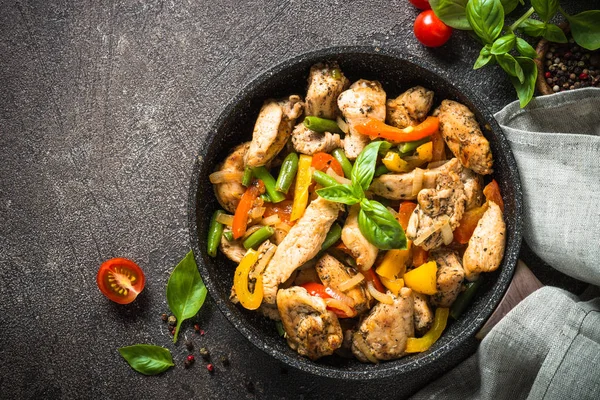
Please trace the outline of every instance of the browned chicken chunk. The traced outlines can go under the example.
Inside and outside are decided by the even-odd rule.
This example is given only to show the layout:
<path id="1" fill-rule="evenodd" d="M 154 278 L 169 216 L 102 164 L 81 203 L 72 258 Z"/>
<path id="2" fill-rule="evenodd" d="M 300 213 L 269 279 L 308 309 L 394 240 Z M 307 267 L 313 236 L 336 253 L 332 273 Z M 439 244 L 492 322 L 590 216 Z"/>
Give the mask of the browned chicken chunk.
<path id="1" fill-rule="evenodd" d="M 318 275 L 323 284 L 336 290 L 341 291 L 339 288 L 341 284 L 347 281 L 357 274 L 354 269 L 345 265 L 329 254 L 325 254 L 318 262 L 315 268 Z M 364 285 L 364 281 L 352 288 L 342 292 L 354 301 L 354 308 L 359 314 L 369 309 L 370 296 Z"/>
<path id="2" fill-rule="evenodd" d="M 295 127 L 292 133 L 291 139 L 294 149 L 298 152 L 303 154 L 312 155 L 319 152 L 324 152 L 328 153 L 343 146 L 343 142 L 338 134 L 333 134 L 328 132 L 320 133 L 307 128 L 303 123 L 299 123 Z"/>
<path id="3" fill-rule="evenodd" d="M 342 230 L 341 237 L 343 243 L 350 251 L 355 259 L 360 270 L 367 270 L 372 267 L 377 257 L 378 252 L 378 248 L 367 240 L 361 232 L 358 223 L 358 215 L 361 207 L 357 204 L 352 206 L 351 207 L 349 213 Z"/>
<path id="4" fill-rule="evenodd" d="M 338 97 L 349 85 L 349 81 L 341 71 L 336 62 L 329 64 L 319 63 L 311 67 L 308 80 L 308 88 L 306 98 L 306 115 L 335 120 L 339 113 L 337 102 Z"/>
<path id="5" fill-rule="evenodd" d="M 303 110 L 303 104 L 299 96 L 293 95 L 287 99 L 279 100 L 267 100 L 263 105 L 260 111 L 254 127 L 252 140 L 249 148 L 244 158 L 245 165 L 251 167 L 256 167 L 265 165 L 271 161 L 283 149 L 289 138 L 295 121 L 301 114 Z"/>
<path id="6" fill-rule="evenodd" d="M 482 272 L 490 272 L 496 270 L 499 266 L 504 255 L 506 235 L 506 227 L 500 207 L 496 203 L 489 201 L 487 209 L 479 221 L 477 226 L 470 239 L 466 250 L 463 256 L 463 266 L 467 280 L 474 280 Z"/>
<path id="7" fill-rule="evenodd" d="M 399 95 L 396 99 L 391 99 L 387 101 L 387 109 L 386 122 L 391 125 L 400 128 L 404 128 L 417 125 L 426 118 L 431 108 L 433 101 L 434 92 L 420 86 L 416 86 Z"/>
<path id="8" fill-rule="evenodd" d="M 428 296 L 417 292 L 413 292 L 414 302 L 414 319 L 415 331 L 418 335 L 422 335 L 426 333 L 431 327 L 433 323 L 434 319 L 434 314 L 428 303 Z"/>
<path id="9" fill-rule="evenodd" d="M 288 289 L 280 289 L 277 294 L 277 306 L 286 335 L 289 346 L 300 354 L 314 360 L 326 355 L 330 355 L 343 344 L 343 334 L 338 319 L 332 312 L 328 311 L 324 300 L 316 296 L 312 296 L 302 287 L 295 286 Z"/>
<path id="10" fill-rule="evenodd" d="M 460 174 L 461 181 L 463 182 L 464 190 L 466 198 L 466 203 L 465 210 L 469 210 L 481 206 L 484 198 L 483 191 L 484 184 L 483 183 L 483 177 L 480 175 L 475 173 L 471 170 L 467 168 L 463 168 Z"/>
<path id="11" fill-rule="evenodd" d="M 394 303 L 390 305 L 382 303 L 376 304 L 367 316 L 361 321 L 358 331 L 354 333 L 352 351 L 359 360 L 365 362 L 373 360 L 387 360 L 399 358 L 405 354 L 407 339 L 414 336 L 414 311 L 412 290 L 406 287 L 401 289 L 398 297 L 392 295 Z"/>
<path id="12" fill-rule="evenodd" d="M 430 297 L 432 305 L 439 307 L 450 307 L 460 293 L 465 274 L 459 257 L 457 253 L 448 249 L 441 249 L 431 254 L 437 264 L 437 277 L 436 284 L 438 292 Z"/>
<path id="13" fill-rule="evenodd" d="M 228 257 L 228 258 L 238 264 L 242 259 L 246 252 L 246 249 L 243 247 L 241 238 L 238 240 L 228 241 L 223 234 L 221 238 L 220 247 L 219 246 L 220 251 Z M 225 231 L 231 231 L 228 227 Z"/>
<path id="14" fill-rule="evenodd" d="M 320 197 L 311 202 L 303 215 L 291 229 L 287 235 L 279 245 L 275 254 L 267 266 L 263 276 L 263 283 L 264 293 L 263 302 L 270 305 L 275 303 L 278 286 L 287 280 L 296 269 L 317 255 L 326 236 L 331 226 L 338 216 L 342 206 L 338 203 L 330 202 Z"/>
<path id="15" fill-rule="evenodd" d="M 350 89 L 343 92 L 338 98 L 338 107 L 342 112 L 348 126 L 349 130 L 348 134 L 344 137 L 344 150 L 348 158 L 355 159 L 364 148 L 370 142 L 370 138 L 357 132 L 355 128 L 357 124 L 365 122 L 367 118 L 373 118 L 381 121 L 385 121 L 386 109 L 386 94 L 381 85 L 378 81 L 370 81 L 362 79 L 350 85 Z"/>
<path id="16" fill-rule="evenodd" d="M 443 100 L 439 108 L 439 117 L 440 131 L 447 145 L 454 155 L 458 158 L 462 165 L 470 169 L 479 174 L 484 175 L 492 173 L 493 159 L 488 140 L 484 137 L 482 132 L 473 113 L 465 106 L 457 102 L 449 100 Z"/>
<path id="17" fill-rule="evenodd" d="M 240 182 L 235 182 L 231 181 L 213 185 L 217 199 L 221 206 L 229 212 L 234 213 L 241 198 L 246 189 Z M 238 171 L 243 172 L 245 168 L 244 163 L 244 157 L 250 145 L 250 142 L 246 142 L 234 148 L 232 152 L 217 169 L 219 171 Z"/>

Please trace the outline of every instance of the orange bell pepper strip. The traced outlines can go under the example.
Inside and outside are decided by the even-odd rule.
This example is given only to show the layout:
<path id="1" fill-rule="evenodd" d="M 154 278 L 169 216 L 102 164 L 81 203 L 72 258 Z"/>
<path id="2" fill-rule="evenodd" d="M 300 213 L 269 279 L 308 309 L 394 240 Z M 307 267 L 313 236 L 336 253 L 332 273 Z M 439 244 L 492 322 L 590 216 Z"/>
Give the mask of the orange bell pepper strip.
<path id="1" fill-rule="evenodd" d="M 407 353 L 412 353 L 423 352 L 429 349 L 441 336 L 446 327 L 449 314 L 449 308 L 437 308 L 435 312 L 434 320 L 432 328 L 421 338 L 417 338 L 411 337 L 407 339 L 407 343 L 405 351 Z"/>
<path id="2" fill-rule="evenodd" d="M 492 201 L 498 205 L 504 214 L 504 205 L 500 190 L 498 183 L 494 179 L 482 190 L 485 196 L 487 201 Z"/>
<path id="3" fill-rule="evenodd" d="M 487 203 L 484 203 L 482 206 L 466 211 L 463 215 L 459 223 L 459 226 L 453 231 L 454 237 L 454 241 L 460 244 L 464 244 L 468 243 L 474 231 L 477 226 L 478 222 L 483 215 L 487 209 Z"/>
<path id="4" fill-rule="evenodd" d="M 431 162 L 441 161 L 446 159 L 445 148 L 445 142 L 440 132 L 438 131 L 431 136 L 432 150 L 432 155 Z"/>
<path id="5" fill-rule="evenodd" d="M 439 120 L 437 117 L 429 116 L 423 122 L 416 126 L 411 126 L 401 129 L 388 125 L 381 121 L 370 118 L 364 122 L 356 125 L 355 128 L 358 133 L 374 137 L 384 138 L 396 142 L 406 142 L 419 140 L 431 135 L 438 131 L 439 125 Z"/>
<path id="6" fill-rule="evenodd" d="M 422 265 L 428 261 L 429 253 L 428 251 L 419 246 L 414 246 L 413 249 L 413 266 L 418 267 Z"/>
<path id="7" fill-rule="evenodd" d="M 344 173 L 341 165 L 334 157 L 327 153 L 321 152 L 313 154 L 312 159 L 311 166 L 317 170 L 324 172 L 326 172 L 329 167 L 339 176 L 344 177 Z"/>
<path id="8" fill-rule="evenodd" d="M 265 188 L 264 183 L 260 180 L 254 180 L 250 186 L 246 189 L 239 202 L 234 215 L 232 225 L 232 231 L 234 239 L 237 239 L 243 236 L 246 231 L 248 220 L 248 215 L 258 197 L 265 192 Z"/>
<path id="9" fill-rule="evenodd" d="M 417 205 L 416 203 L 408 201 L 403 201 L 400 205 L 398 214 L 397 219 L 400 224 L 405 231 L 407 229 L 409 220 Z"/>

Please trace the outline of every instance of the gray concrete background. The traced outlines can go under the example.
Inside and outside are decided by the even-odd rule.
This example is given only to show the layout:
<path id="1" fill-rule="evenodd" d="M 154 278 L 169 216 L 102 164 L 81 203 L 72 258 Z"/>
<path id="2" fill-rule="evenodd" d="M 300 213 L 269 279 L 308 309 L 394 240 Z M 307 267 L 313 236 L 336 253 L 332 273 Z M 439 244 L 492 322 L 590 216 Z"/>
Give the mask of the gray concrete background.
<path id="1" fill-rule="evenodd" d="M 159 315 L 167 311 L 165 288 L 170 271 L 189 249 L 186 216 L 187 189 L 195 154 L 207 129 L 229 99 L 257 74 L 286 58 L 314 49 L 335 45 L 370 45 L 399 48 L 444 68 L 448 76 L 471 84 L 494 112 L 515 98 L 511 85 L 497 67 L 474 71 L 470 70 L 480 48 L 468 34 L 456 32 L 446 46 L 431 51 L 418 44 L 412 33 L 412 23 L 418 12 L 405 1 L 212 1 L 52 1 L 0 0 L 0 399 L 106 398 L 123 399 L 173 398 L 391 398 L 402 382 L 341 382 L 321 379 L 286 368 L 249 344 L 208 300 L 195 321 L 184 324 L 180 338 L 192 337 L 198 362 L 187 371 L 182 367 L 187 352 L 182 340 L 175 346 Z M 147 275 L 146 289 L 132 305 L 122 307 L 107 300 L 98 290 L 94 279 L 100 262 L 117 255 L 137 260 Z M 177 366 L 160 376 L 146 377 L 134 372 L 119 355 L 116 348 L 136 343 L 152 343 L 170 348 Z M 217 371 L 210 376 L 196 350 L 208 346 Z M 565 4 L 570 11 L 592 8 L 594 0 Z M 193 333 L 193 323 L 199 323 L 206 333 L 203 337 Z M 223 366 L 218 357 L 228 355 L 231 365 Z M 255 391 L 247 391 L 251 381 Z"/>

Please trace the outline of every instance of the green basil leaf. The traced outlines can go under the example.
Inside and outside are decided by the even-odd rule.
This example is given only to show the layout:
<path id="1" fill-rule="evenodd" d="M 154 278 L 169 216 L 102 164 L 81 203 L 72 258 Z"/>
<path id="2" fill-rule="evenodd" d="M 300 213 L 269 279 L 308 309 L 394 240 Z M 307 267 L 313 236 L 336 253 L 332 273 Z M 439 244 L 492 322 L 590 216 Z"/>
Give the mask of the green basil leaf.
<path id="1" fill-rule="evenodd" d="M 502 68 L 506 72 L 511 76 L 516 77 L 522 84 L 525 80 L 524 74 L 520 65 L 517 61 L 512 55 L 508 54 L 501 54 L 495 56 L 498 63 Z"/>
<path id="2" fill-rule="evenodd" d="M 518 94 L 521 109 L 526 106 L 532 98 L 534 94 L 537 76 L 538 72 L 537 67 L 532 59 L 527 57 L 516 57 L 516 59 L 523 71 L 525 78 L 524 82 L 520 82 L 516 77 L 509 77 Z"/>
<path id="3" fill-rule="evenodd" d="M 340 203 L 351 205 L 355 204 L 360 202 L 360 197 L 357 197 L 352 187 L 344 184 L 340 184 L 319 189 L 316 192 L 317 194 L 327 200 Z"/>
<path id="4" fill-rule="evenodd" d="M 172 272 L 168 281 L 166 294 L 169 307 L 172 312 L 177 319 L 176 329 L 173 340 L 176 343 L 180 327 L 183 321 L 196 315 L 204 303 L 207 294 L 207 290 L 202 280 L 193 256 L 193 252 L 191 250 L 185 257 L 175 268 Z"/>
<path id="5" fill-rule="evenodd" d="M 553 24 L 546 24 L 546 30 L 542 36 L 549 41 L 557 43 L 567 43 L 568 40 L 565 34 L 561 28 Z"/>
<path id="6" fill-rule="evenodd" d="M 516 40 L 516 36 L 512 33 L 511 33 L 504 36 L 497 38 L 494 42 L 491 48 L 490 53 L 496 55 L 507 53 L 511 51 L 514 47 Z"/>
<path id="7" fill-rule="evenodd" d="M 473 30 L 467 19 L 465 10 L 468 0 L 429 0 L 430 5 L 437 17 L 450 27 L 461 30 Z"/>
<path id="8" fill-rule="evenodd" d="M 522 5 L 523 4 L 523 0 L 501 0 L 502 5 L 504 9 L 504 14 L 506 15 L 510 13 L 518 6 L 518 5 L 520 1 Z"/>
<path id="9" fill-rule="evenodd" d="M 121 355 L 134 370 L 145 375 L 155 375 L 165 371 L 174 365 L 170 351 L 163 347 L 145 344 L 135 344 L 137 345 L 128 346 L 117 349 Z"/>
<path id="10" fill-rule="evenodd" d="M 589 50 L 595 50 L 600 48 L 600 10 L 590 10 L 571 16 L 566 16 L 570 24 L 572 35 L 577 44 Z"/>
<path id="11" fill-rule="evenodd" d="M 380 146 L 385 142 L 382 141 L 375 141 L 368 144 L 361 152 L 358 156 L 351 171 L 351 181 L 354 186 L 360 186 L 364 192 L 368 190 L 374 175 L 375 167 Z"/>
<path id="12" fill-rule="evenodd" d="M 531 0 L 531 4 L 535 11 L 538 15 L 544 22 L 548 22 L 556 13 L 558 10 L 559 4 L 559 0 Z"/>
<path id="13" fill-rule="evenodd" d="M 517 36 L 516 41 L 516 48 L 519 53 L 523 56 L 529 57 L 531 58 L 535 58 L 537 57 L 537 53 L 533 47 L 526 41 L 523 39 Z"/>
<path id="14" fill-rule="evenodd" d="M 519 25 L 518 28 L 522 29 L 524 33 L 530 36 L 535 37 L 543 36 L 546 31 L 546 24 L 543 22 L 534 19 L 528 18 Z"/>
<path id="15" fill-rule="evenodd" d="M 476 35 L 480 37 L 484 42 L 484 44 L 492 44 L 496 38 L 500 35 L 504 24 L 504 10 L 500 0 L 469 0 L 466 7 L 466 15 L 468 20 Z"/>
<path id="16" fill-rule="evenodd" d="M 478 69 L 494 61 L 494 59 L 490 52 L 491 48 L 491 45 L 487 45 L 481 49 L 479 56 L 476 61 L 473 67 L 474 70 Z"/>
<path id="17" fill-rule="evenodd" d="M 358 217 L 358 223 L 360 231 L 368 241 L 380 249 L 386 250 L 397 249 L 406 249 L 407 242 L 404 231 L 396 219 L 387 208 L 377 201 L 371 200 L 364 198 L 360 203 L 360 209 Z"/>

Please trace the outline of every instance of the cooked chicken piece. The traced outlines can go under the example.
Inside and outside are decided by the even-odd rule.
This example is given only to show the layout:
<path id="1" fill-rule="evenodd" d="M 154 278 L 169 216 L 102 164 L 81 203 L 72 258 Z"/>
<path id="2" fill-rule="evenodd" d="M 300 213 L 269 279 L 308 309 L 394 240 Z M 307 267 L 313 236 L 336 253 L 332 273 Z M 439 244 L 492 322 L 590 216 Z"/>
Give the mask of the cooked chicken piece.
<path id="1" fill-rule="evenodd" d="M 377 258 L 378 248 L 369 242 L 360 231 L 358 223 L 358 216 L 360 209 L 360 205 L 356 204 L 350 207 L 351 208 L 342 230 L 341 237 L 343 244 L 349 249 L 359 268 L 359 270 L 367 270 L 371 268 Z"/>
<path id="2" fill-rule="evenodd" d="M 448 249 L 441 249 L 434 252 L 432 255 L 437 264 L 437 279 L 436 284 L 438 292 L 430 297 L 432 305 L 439 307 L 450 307 L 460 293 L 465 274 L 459 257 L 457 253 Z"/>
<path id="3" fill-rule="evenodd" d="M 439 108 L 439 117 L 440 131 L 447 145 L 454 155 L 458 158 L 462 165 L 481 175 L 492 174 L 493 159 L 488 140 L 484 136 L 474 115 L 467 107 L 457 102 L 449 100 L 443 100 Z"/>
<path id="4" fill-rule="evenodd" d="M 434 314 L 428 303 L 428 296 L 417 292 L 413 292 L 414 302 L 414 319 L 415 331 L 418 335 L 422 335 L 426 333 L 430 328 L 434 320 Z"/>
<path id="5" fill-rule="evenodd" d="M 349 90 L 344 91 L 338 98 L 338 105 L 349 127 L 349 131 L 344 140 L 344 149 L 348 158 L 355 159 L 367 144 L 370 142 L 370 138 L 357 132 L 354 127 L 358 124 L 365 122 L 367 118 L 373 118 L 381 121 L 385 121 L 386 107 L 386 94 L 381 85 L 378 81 L 370 81 L 362 79 L 351 85 Z"/>
<path id="6" fill-rule="evenodd" d="M 277 321 L 281 321 L 281 316 L 278 309 L 274 306 L 262 304 L 257 310 L 264 316 L 272 320 Z"/>
<path id="7" fill-rule="evenodd" d="M 413 195 L 413 185 L 415 174 L 415 170 L 407 173 L 393 173 L 381 175 L 373 180 L 370 189 L 373 193 L 382 197 L 393 200 L 409 200 L 416 199 L 417 195 Z M 456 173 L 460 173 L 462 167 L 456 158 L 452 158 L 451 160 L 442 165 L 432 169 L 427 169 L 423 170 L 423 177 L 422 188 L 434 188 L 439 175 L 443 174 L 447 174 L 451 171 Z"/>
<path id="8" fill-rule="evenodd" d="M 328 201 L 320 197 L 310 203 L 304 214 L 296 223 L 278 247 L 274 256 L 269 263 L 264 273 L 263 278 L 264 295 L 263 302 L 269 304 L 275 304 L 278 286 L 289 278 L 293 271 L 315 256 L 319 251 L 328 231 L 342 209 L 340 204 Z"/>
<path id="9" fill-rule="evenodd" d="M 349 81 L 341 71 L 337 63 L 334 62 L 330 64 L 319 63 L 312 66 L 309 73 L 308 84 L 308 88 L 306 98 L 306 115 L 335 120 L 339 112 L 337 105 L 338 96 L 349 86 Z"/>
<path id="10" fill-rule="evenodd" d="M 420 86 L 416 86 L 399 95 L 396 99 L 391 99 L 387 101 L 387 111 L 386 122 L 390 125 L 400 128 L 405 128 L 409 126 L 416 126 L 426 118 L 431 108 L 433 102 L 434 92 Z"/>
<path id="11" fill-rule="evenodd" d="M 367 362 L 371 358 L 382 360 L 396 359 L 404 355 L 408 337 L 414 337 L 414 311 L 412 290 L 406 287 L 401 289 L 398 297 L 390 294 L 393 299 L 393 304 L 389 305 L 382 303 L 376 304 L 367 317 L 361 321 L 358 331 L 354 334 L 352 350 L 355 355 L 360 361 Z M 365 355 L 365 351 L 370 353 Z"/>
<path id="12" fill-rule="evenodd" d="M 300 286 L 306 283 L 313 282 L 319 283 L 320 279 L 318 275 L 314 266 L 307 268 L 299 268 L 296 277 L 294 281 L 294 285 Z"/>
<path id="13" fill-rule="evenodd" d="M 478 207 L 482 205 L 484 197 L 483 192 L 483 177 L 480 175 L 475 173 L 471 170 L 467 168 L 463 168 L 460 174 L 461 181 L 463 182 L 464 190 L 466 198 L 466 203 L 465 210 L 470 210 L 470 209 Z"/>
<path id="14" fill-rule="evenodd" d="M 292 95 L 287 99 L 277 101 L 272 99 L 266 101 L 263 105 L 260 111 L 254 127 L 252 140 L 249 148 L 244 158 L 245 165 L 251 167 L 263 166 L 273 159 L 282 150 L 289 138 L 295 121 L 302 113 L 303 107 L 300 97 L 296 95 Z"/>
<path id="15" fill-rule="evenodd" d="M 345 265 L 329 254 L 325 254 L 318 262 L 315 268 L 318 275 L 322 283 L 326 286 L 339 291 L 339 286 L 357 274 L 356 270 L 350 267 L 346 267 Z M 369 309 L 370 296 L 364 285 L 364 281 L 352 288 L 342 292 L 354 301 L 354 308 L 359 314 Z"/>
<path id="16" fill-rule="evenodd" d="M 237 240 L 229 241 L 222 235 L 219 248 L 222 253 L 231 260 L 237 264 L 241 261 L 247 250 L 243 247 L 241 239 Z M 228 227 L 226 231 L 230 230 Z"/>
<path id="17" fill-rule="evenodd" d="M 324 152 L 328 153 L 335 149 L 343 146 L 343 142 L 338 134 L 333 134 L 328 132 L 320 133 L 307 128 L 303 123 L 299 123 L 295 127 L 292 133 L 291 140 L 296 151 L 303 154 L 312 155 L 319 152 Z"/>
<path id="18" fill-rule="evenodd" d="M 241 198 L 246 189 L 240 182 L 226 182 L 225 183 L 215 184 L 214 187 L 216 197 L 220 205 L 229 212 L 234 213 Z M 231 154 L 217 167 L 216 171 L 239 171 L 243 172 L 245 168 L 244 163 L 244 156 L 248 150 L 251 142 L 246 142 L 234 148 Z"/>
<path id="19" fill-rule="evenodd" d="M 311 296 L 304 288 L 295 286 L 288 289 L 280 289 L 277 294 L 277 305 L 283 326 L 286 333 L 289 346 L 300 354 L 314 360 L 326 355 L 330 355 L 343 344 L 343 334 L 338 320 L 334 313 L 327 310 L 325 301 L 317 296 Z"/>
<path id="20" fill-rule="evenodd" d="M 417 196 L 418 204 L 410 218 L 406 233 L 407 237 L 411 240 L 415 241 L 415 245 L 421 246 L 424 250 L 431 250 L 441 246 L 444 242 L 441 228 L 447 221 L 453 231 L 458 226 L 464 212 L 465 204 L 465 196 L 463 186 L 459 176 L 452 171 L 447 174 L 441 174 L 436 178 L 436 189 L 422 189 Z"/>
<path id="21" fill-rule="evenodd" d="M 276 228 L 275 227 L 275 231 L 271 239 L 277 245 L 279 245 L 287 235 L 288 232 L 282 229 Z"/>
<path id="22" fill-rule="evenodd" d="M 477 226 L 470 239 L 466 250 L 463 256 L 463 266 L 466 278 L 472 281 L 482 272 L 490 272 L 496 270 L 499 266 L 504 255 L 506 235 L 506 226 L 504 221 L 502 212 L 497 204 L 489 200 L 487 209 L 479 221 Z"/>

